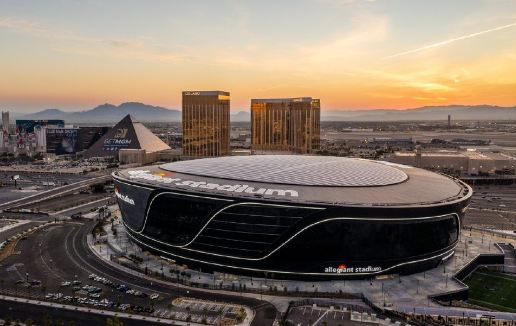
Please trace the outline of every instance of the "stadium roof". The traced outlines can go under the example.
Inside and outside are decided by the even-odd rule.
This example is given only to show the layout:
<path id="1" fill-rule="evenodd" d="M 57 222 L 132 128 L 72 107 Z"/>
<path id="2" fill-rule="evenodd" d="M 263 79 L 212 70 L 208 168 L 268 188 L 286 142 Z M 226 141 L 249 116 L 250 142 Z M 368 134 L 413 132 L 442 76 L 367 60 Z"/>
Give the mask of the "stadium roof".
<path id="1" fill-rule="evenodd" d="M 167 145 L 131 115 L 127 115 L 86 151 L 84 155 L 87 158 L 92 157 L 117 156 L 120 149 L 143 149 L 149 152 L 154 152 L 169 149 L 171 148 Z"/>
<path id="2" fill-rule="evenodd" d="M 334 157 L 290 155 L 254 155 L 203 159 L 170 163 L 159 166 L 142 167 L 138 169 L 120 171 L 116 176 L 143 184 L 151 184 L 183 191 L 209 193 L 235 197 L 239 196 L 253 198 L 258 196 L 271 199 L 353 205 L 389 206 L 404 205 L 420 205 L 452 202 L 469 195 L 470 189 L 456 180 L 425 170 L 386 162 Z"/>

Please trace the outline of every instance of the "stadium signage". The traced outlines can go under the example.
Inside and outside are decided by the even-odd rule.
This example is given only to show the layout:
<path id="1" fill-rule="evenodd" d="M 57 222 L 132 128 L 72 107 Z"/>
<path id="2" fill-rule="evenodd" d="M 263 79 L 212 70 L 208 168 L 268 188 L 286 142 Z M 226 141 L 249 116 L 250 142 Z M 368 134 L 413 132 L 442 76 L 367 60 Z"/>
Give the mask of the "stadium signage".
<path id="1" fill-rule="evenodd" d="M 324 271 L 326 273 L 346 274 L 347 273 L 362 273 L 375 272 L 379 272 L 383 269 L 380 267 L 374 267 L 370 266 L 364 267 L 348 267 L 345 265 L 341 265 L 337 267 L 326 267 Z"/>
<path id="2" fill-rule="evenodd" d="M 120 194 L 119 189 L 117 188 L 115 188 L 115 193 L 118 198 L 123 201 L 129 204 L 134 205 L 136 205 L 135 204 L 134 200 L 130 198 L 126 195 Z"/>
<path id="3" fill-rule="evenodd" d="M 185 92 L 184 95 L 188 96 L 193 95 L 200 95 L 200 92 Z"/>
<path id="4" fill-rule="evenodd" d="M 247 185 L 238 184 L 230 185 L 222 185 L 214 183 L 209 183 L 201 181 L 183 181 L 179 178 L 172 178 L 164 177 L 158 174 L 151 174 L 149 170 L 136 170 L 128 172 L 131 179 L 141 179 L 169 184 L 173 183 L 178 186 L 187 186 L 193 188 L 197 188 L 213 190 L 225 191 L 233 193 L 243 193 L 263 195 L 272 195 L 298 197 L 298 192 L 293 190 L 275 189 L 260 188 L 256 189 Z"/>

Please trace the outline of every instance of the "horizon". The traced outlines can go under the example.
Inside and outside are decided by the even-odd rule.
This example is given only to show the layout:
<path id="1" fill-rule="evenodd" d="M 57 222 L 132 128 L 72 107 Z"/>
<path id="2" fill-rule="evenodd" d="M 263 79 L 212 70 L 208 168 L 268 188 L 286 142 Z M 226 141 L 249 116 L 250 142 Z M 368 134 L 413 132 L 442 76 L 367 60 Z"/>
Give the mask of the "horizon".
<path id="1" fill-rule="evenodd" d="M 66 112 L 90 110 L 102 103 L 120 104 L 128 100 L 169 108 L 181 108 L 181 92 L 187 89 L 219 89 L 231 92 L 233 112 L 248 111 L 250 98 L 275 98 L 305 96 L 322 99 L 322 111 L 389 110 L 404 110 L 426 106 L 487 105 L 510 107 L 516 105 L 516 14 L 516 2 L 509 0 L 471 0 L 414 2 L 409 0 L 315 0 L 249 3 L 232 0 L 216 2 L 205 0 L 195 2 L 157 1 L 150 4 L 133 1 L 57 1 L 41 2 L 30 0 L 26 2 L 0 2 L 0 35 L 3 45 L 0 61 L 2 71 L 0 93 L 0 110 L 27 113 L 56 108 Z"/>
<path id="2" fill-rule="evenodd" d="M 74 113 L 79 112 L 90 111 L 98 107 L 105 105 L 112 105 L 118 108 L 120 106 L 123 104 L 129 104 L 133 103 L 151 106 L 156 107 L 160 107 L 169 110 L 182 111 L 182 107 L 176 108 L 170 108 L 161 106 L 138 102 L 124 102 L 117 105 L 110 103 L 106 103 L 98 105 L 89 109 L 69 111 L 65 111 L 59 108 L 52 108 L 44 109 L 36 111 L 26 112 L 7 110 L 0 111 L 4 112 L 8 112 L 11 114 L 20 114 L 29 115 L 39 113 L 44 111 L 53 110 L 58 110 L 65 113 Z M 385 110 L 386 111 L 390 111 L 394 109 L 379 109 L 371 108 L 373 109 L 351 110 L 345 110 L 333 109 L 321 110 L 321 115 L 325 112 L 336 112 L 334 111 L 342 112 L 379 111 Z M 414 110 L 433 107 L 437 108 L 441 108 L 457 106 L 463 106 L 467 107 L 471 105 L 448 104 L 450 105 L 428 106 L 423 106 L 414 108 L 397 109 L 393 111 L 401 111 Z M 243 112 L 250 114 L 250 110 L 238 109 L 230 110 L 230 114 L 237 114 Z M 487 104 L 478 104 L 477 106 L 502 107 L 503 108 L 516 108 L 516 105 L 512 106 L 499 106 Z"/>

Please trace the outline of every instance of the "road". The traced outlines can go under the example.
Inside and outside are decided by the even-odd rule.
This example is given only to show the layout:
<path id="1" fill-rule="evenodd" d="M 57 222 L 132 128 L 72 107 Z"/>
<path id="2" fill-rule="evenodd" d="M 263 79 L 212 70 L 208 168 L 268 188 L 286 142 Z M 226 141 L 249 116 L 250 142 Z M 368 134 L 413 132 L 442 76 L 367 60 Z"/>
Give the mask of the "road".
<path id="1" fill-rule="evenodd" d="M 83 180 L 67 185 L 55 188 L 50 189 L 45 191 L 36 193 L 19 199 L 1 203 L 0 206 L 0 210 L 4 210 L 10 208 L 27 205 L 31 203 L 41 201 L 45 199 L 56 197 L 68 193 L 72 193 L 81 188 L 87 185 L 95 184 L 100 183 L 111 180 L 111 175 L 106 175 L 104 176 L 96 177 Z"/>
<path id="2" fill-rule="evenodd" d="M 43 325 L 44 318 L 46 315 L 50 315 L 54 323 L 60 318 L 64 321 L 64 325 L 68 325 L 69 321 L 74 321 L 76 326 L 106 325 L 106 320 L 110 317 L 86 312 L 73 311 L 65 309 L 52 307 L 32 305 L 19 302 L 0 300 L 0 312 L 2 313 L 1 317 L 10 316 L 13 320 L 20 319 L 23 323 L 27 318 L 31 318 L 36 325 Z M 119 318 L 126 326 L 138 326 L 142 325 L 147 326 L 163 326 L 163 323 L 150 322 L 148 321 L 144 322 L 127 318 Z"/>
<path id="3" fill-rule="evenodd" d="M 120 270 L 97 258 L 87 245 L 86 238 L 95 222 L 88 220 L 82 220 L 82 225 L 77 223 L 57 224 L 47 227 L 37 232 L 24 241 L 20 241 L 16 248 L 22 254 L 11 256 L 2 262 L 0 273 L 5 281 L 3 285 L 7 293 L 13 294 L 22 292 L 26 294 L 30 291 L 32 296 L 43 296 L 43 291 L 38 287 L 29 288 L 24 284 L 15 285 L 14 282 L 21 279 L 40 280 L 45 288 L 45 292 L 55 293 L 60 292 L 66 295 L 72 295 L 71 287 L 60 287 L 62 281 L 72 281 L 76 278 L 82 282 L 81 286 L 91 284 L 103 289 L 103 294 L 109 300 L 137 304 L 146 307 L 150 305 L 150 298 L 139 298 L 118 291 L 101 283 L 88 279 L 89 274 L 94 273 L 120 284 L 124 284 L 134 289 L 148 294 L 155 293 L 160 294 L 161 299 L 155 302 L 156 308 L 167 309 L 167 305 L 178 296 L 183 296 L 221 302 L 243 304 L 256 310 L 256 315 L 252 322 L 252 326 L 271 326 L 276 315 L 276 310 L 270 303 L 256 299 L 229 294 L 209 292 L 148 280 Z M 75 295 L 85 297 L 86 293 L 79 292 Z M 181 308 L 174 307 L 179 312 Z"/>

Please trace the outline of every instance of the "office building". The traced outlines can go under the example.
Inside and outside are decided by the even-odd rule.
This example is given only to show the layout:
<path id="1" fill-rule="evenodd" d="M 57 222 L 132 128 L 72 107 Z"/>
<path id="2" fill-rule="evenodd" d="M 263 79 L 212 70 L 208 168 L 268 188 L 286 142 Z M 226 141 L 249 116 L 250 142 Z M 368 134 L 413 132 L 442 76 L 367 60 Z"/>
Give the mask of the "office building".
<path id="1" fill-rule="evenodd" d="M 312 154 L 320 148 L 320 100 L 309 97 L 302 97 L 300 98 L 268 99 L 252 99 L 251 104 L 251 149 L 254 151 L 272 151 L 289 152 L 303 154 Z"/>
<path id="2" fill-rule="evenodd" d="M 3 132 L 9 134 L 10 134 L 10 126 L 9 111 L 5 112 L 2 111 L 2 120 Z"/>
<path id="3" fill-rule="evenodd" d="M 182 113 L 183 135 L 183 157 L 216 157 L 230 154 L 230 93 L 222 91 L 186 91 L 182 93 Z"/>

